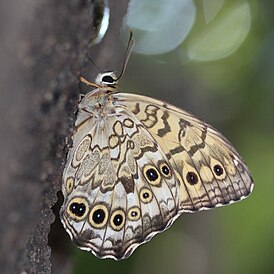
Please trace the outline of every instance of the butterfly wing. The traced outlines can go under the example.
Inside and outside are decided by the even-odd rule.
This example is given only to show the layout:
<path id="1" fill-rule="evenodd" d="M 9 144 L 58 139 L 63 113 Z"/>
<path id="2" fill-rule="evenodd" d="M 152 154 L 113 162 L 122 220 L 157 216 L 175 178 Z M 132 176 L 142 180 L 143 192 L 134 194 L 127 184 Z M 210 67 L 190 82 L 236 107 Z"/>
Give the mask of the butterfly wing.
<path id="1" fill-rule="evenodd" d="M 228 204 L 242 199 L 249 195 L 253 187 L 253 180 L 247 167 L 239 155 L 228 140 L 219 132 L 209 125 L 196 118 L 192 115 L 178 108 L 160 101 L 148 97 L 125 93 L 115 95 L 115 101 L 117 105 L 131 111 L 142 124 L 149 132 L 155 141 L 166 155 L 180 185 L 180 212 L 190 211 L 191 212 L 204 209 L 208 209 Z"/>
<path id="2" fill-rule="evenodd" d="M 99 108 L 95 114 L 84 109 L 97 101 L 87 94 L 80 104 L 73 136 L 73 145 L 69 152 L 63 175 L 63 186 L 64 202 L 60 213 L 62 222 L 74 242 L 82 249 L 91 251 L 100 258 L 108 258 L 121 259 L 128 257 L 141 244 L 148 241 L 156 234 L 168 228 L 181 213 L 188 211 L 193 212 L 198 210 L 207 209 L 237 201 L 247 196 L 252 190 L 253 182 L 247 167 L 230 143 L 217 131 L 188 113 L 160 101 L 137 95 L 116 93 L 112 95 L 111 100 L 106 97 L 99 97 L 100 104 L 110 101 L 110 106 L 106 104 L 102 111 Z"/>
<path id="3" fill-rule="evenodd" d="M 90 114 L 84 111 L 80 107 L 76 122 L 76 130 L 73 136 L 73 145 L 69 152 L 66 166 L 63 175 L 63 187 L 64 201 L 61 211 L 61 220 L 72 239 L 81 249 L 90 250 L 98 257 L 105 258 L 123 259 L 129 256 L 137 246 L 149 240 L 152 236 L 168 228 L 178 215 L 179 209 L 179 183 L 166 155 L 144 125 L 128 110 L 121 108 L 116 108 L 114 113 L 105 119 L 97 119 Z"/>

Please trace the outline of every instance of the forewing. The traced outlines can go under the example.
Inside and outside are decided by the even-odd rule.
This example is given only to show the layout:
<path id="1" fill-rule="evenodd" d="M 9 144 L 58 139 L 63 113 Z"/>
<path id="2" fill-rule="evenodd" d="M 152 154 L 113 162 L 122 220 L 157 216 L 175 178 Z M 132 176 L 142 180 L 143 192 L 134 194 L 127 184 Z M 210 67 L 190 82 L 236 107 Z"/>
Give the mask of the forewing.
<path id="1" fill-rule="evenodd" d="M 130 94 L 116 94 L 115 101 L 117 106 L 131 111 L 135 116 L 149 132 L 166 156 L 180 185 L 180 212 L 189 211 L 194 211 L 213 208 L 217 206 L 225 205 L 242 199 L 249 195 L 253 187 L 253 181 L 248 168 L 231 144 L 223 135 L 211 126 L 196 118 L 192 115 L 180 109 L 166 103 L 148 97 Z"/>

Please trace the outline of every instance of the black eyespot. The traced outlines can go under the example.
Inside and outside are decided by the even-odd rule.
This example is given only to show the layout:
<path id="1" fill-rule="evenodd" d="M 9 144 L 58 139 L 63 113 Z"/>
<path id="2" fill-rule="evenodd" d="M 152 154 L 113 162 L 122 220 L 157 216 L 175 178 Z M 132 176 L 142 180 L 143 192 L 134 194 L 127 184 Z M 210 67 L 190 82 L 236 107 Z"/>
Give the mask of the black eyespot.
<path id="1" fill-rule="evenodd" d="M 169 166 L 163 165 L 161 169 L 163 174 L 168 175 L 169 175 L 170 171 L 168 167 Z"/>
<path id="2" fill-rule="evenodd" d="M 85 214 L 86 208 L 86 207 L 83 203 L 79 203 L 73 202 L 75 203 L 71 203 L 70 207 L 69 205 L 69 210 L 74 214 L 79 217 L 81 217 Z"/>
<path id="3" fill-rule="evenodd" d="M 158 175 L 157 171 L 155 169 L 151 168 L 149 168 L 146 172 L 147 178 L 151 181 L 153 181 L 157 180 L 159 176 Z"/>
<path id="4" fill-rule="evenodd" d="M 214 171 L 217 176 L 221 176 L 224 172 L 222 167 L 220 165 L 216 164 L 214 167 Z"/>
<path id="5" fill-rule="evenodd" d="M 131 221 L 135 221 L 139 220 L 140 216 L 141 218 L 141 213 L 139 208 L 138 207 L 134 207 L 130 209 L 129 208 L 128 215 L 128 219 Z"/>
<path id="6" fill-rule="evenodd" d="M 132 217 L 136 217 L 138 215 L 137 211 L 131 211 L 131 215 Z"/>
<path id="7" fill-rule="evenodd" d="M 113 221 L 114 225 L 118 227 L 119 226 L 123 223 L 123 216 L 120 214 L 116 214 L 113 219 Z"/>
<path id="8" fill-rule="evenodd" d="M 142 188 L 139 193 L 139 197 L 141 201 L 141 202 L 145 203 L 149 203 L 151 202 L 153 198 L 153 194 L 152 193 L 149 189 L 145 188 Z"/>
<path id="9" fill-rule="evenodd" d="M 144 192 L 142 196 L 143 196 L 144 199 L 148 199 L 150 196 L 151 195 L 147 192 Z"/>
<path id="10" fill-rule="evenodd" d="M 98 210 L 95 210 L 92 216 L 92 221 L 93 219 L 94 223 L 99 224 L 103 223 L 105 219 L 106 216 L 104 210 L 100 209 L 96 209 Z"/>
<path id="11" fill-rule="evenodd" d="M 193 172 L 188 172 L 186 176 L 186 179 L 188 182 L 189 183 L 192 185 L 194 185 L 198 183 L 198 176 Z"/>
<path id="12" fill-rule="evenodd" d="M 113 77 L 109 76 L 111 75 L 107 75 L 102 78 L 102 82 L 113 83 L 114 81 Z"/>

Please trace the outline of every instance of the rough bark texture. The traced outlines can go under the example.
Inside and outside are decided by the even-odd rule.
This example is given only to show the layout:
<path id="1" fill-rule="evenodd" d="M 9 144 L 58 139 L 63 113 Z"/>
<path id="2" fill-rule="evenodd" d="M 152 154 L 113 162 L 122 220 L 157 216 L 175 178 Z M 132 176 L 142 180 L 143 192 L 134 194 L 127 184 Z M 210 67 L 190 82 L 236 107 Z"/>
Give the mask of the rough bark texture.
<path id="1" fill-rule="evenodd" d="M 63 239 L 67 237 L 58 220 L 58 204 L 55 208 L 57 219 L 52 228 L 51 235 L 52 251 L 48 244 L 48 235 L 55 218 L 51 208 L 57 201 L 57 193 L 61 187 L 61 177 L 67 151 L 66 141 L 72 129 L 74 113 L 77 105 L 79 94 L 79 75 L 85 63 L 89 41 L 94 34 L 91 12 L 92 4 L 89 0 L 82 1 L 78 0 L 56 1 L 49 0 L 9 1 L 5 0 L 0 3 L 1 36 L 0 53 L 1 124 L 0 131 L 1 145 L 0 164 L 0 257 L 1 273 L 51 273 L 51 262 L 54 266 L 52 272 L 57 273 L 68 273 L 71 269 L 71 261 Z M 122 17 L 126 9 L 126 1 L 112 1 L 110 5 L 111 11 L 111 28 L 108 35 L 100 45 L 90 47 L 90 56 L 104 68 L 107 62 L 113 67 L 120 63 L 120 52 L 111 57 L 108 52 L 117 53 L 118 48 L 115 43 L 120 41 L 118 36 Z"/>

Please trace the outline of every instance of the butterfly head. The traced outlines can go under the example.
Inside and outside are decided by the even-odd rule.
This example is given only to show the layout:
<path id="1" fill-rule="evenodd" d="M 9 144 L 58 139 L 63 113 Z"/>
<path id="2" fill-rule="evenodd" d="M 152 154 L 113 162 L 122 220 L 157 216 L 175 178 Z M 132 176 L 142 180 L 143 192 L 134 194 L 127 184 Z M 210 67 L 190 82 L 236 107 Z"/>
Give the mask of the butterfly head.
<path id="1" fill-rule="evenodd" d="M 106 72 L 100 73 L 98 74 L 95 80 L 95 83 L 103 88 L 107 88 L 108 92 L 113 92 L 117 91 L 118 81 L 118 80 L 114 72 L 112 71 L 108 71 L 110 72 Z"/>

